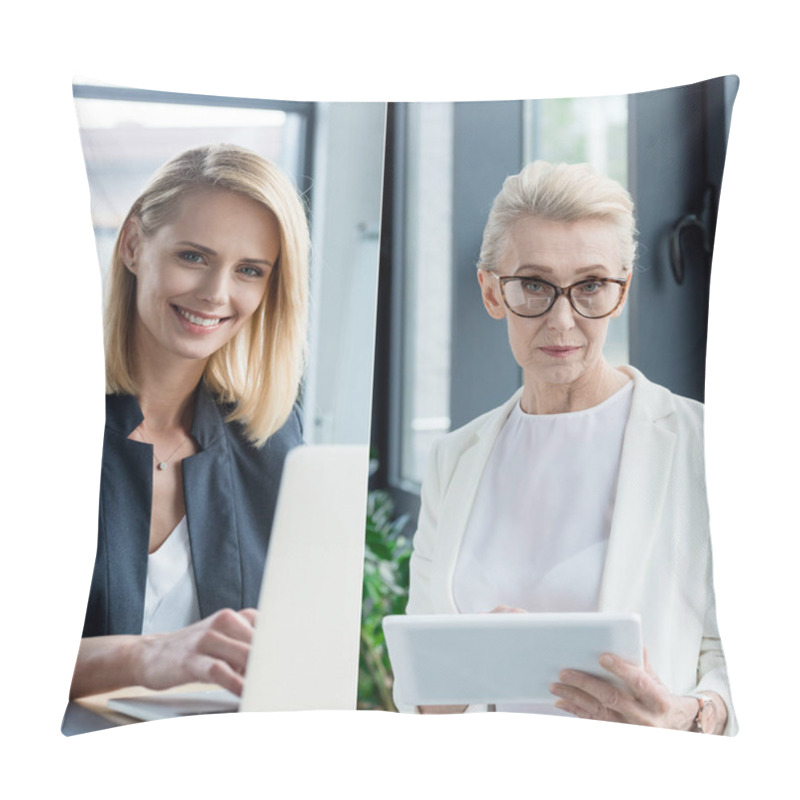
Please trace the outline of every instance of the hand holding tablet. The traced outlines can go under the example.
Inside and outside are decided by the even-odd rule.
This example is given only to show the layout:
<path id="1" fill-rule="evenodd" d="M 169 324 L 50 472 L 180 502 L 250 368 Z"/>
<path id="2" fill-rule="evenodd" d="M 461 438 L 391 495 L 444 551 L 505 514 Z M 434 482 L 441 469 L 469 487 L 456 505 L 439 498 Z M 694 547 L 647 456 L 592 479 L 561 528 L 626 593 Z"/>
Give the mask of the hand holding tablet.
<path id="1" fill-rule="evenodd" d="M 510 703 L 556 703 L 551 687 L 559 683 L 562 671 L 579 672 L 596 682 L 587 687 L 596 689 L 601 684 L 621 688 L 625 685 L 619 676 L 601 669 L 599 660 L 603 654 L 612 653 L 638 668 L 643 666 L 641 626 L 638 614 L 591 613 L 516 613 L 389 616 L 384 621 L 384 629 L 395 678 L 398 704 L 411 706 Z M 564 683 L 573 703 L 588 685 L 577 686 Z"/>
<path id="2" fill-rule="evenodd" d="M 692 730 L 698 713 L 698 701 L 696 697 L 672 695 L 648 664 L 646 654 L 643 668 L 612 654 L 604 654 L 600 659 L 600 665 L 610 673 L 605 680 L 570 669 L 563 670 L 559 676 L 559 682 L 551 686 L 552 693 L 558 697 L 556 707 L 583 718 L 627 723 L 680 730 Z M 609 676 L 615 676 L 622 684 L 621 688 L 609 682 Z M 717 718 L 714 727 L 724 728 L 725 720 Z M 715 703 L 721 708 L 725 708 L 721 700 Z"/>

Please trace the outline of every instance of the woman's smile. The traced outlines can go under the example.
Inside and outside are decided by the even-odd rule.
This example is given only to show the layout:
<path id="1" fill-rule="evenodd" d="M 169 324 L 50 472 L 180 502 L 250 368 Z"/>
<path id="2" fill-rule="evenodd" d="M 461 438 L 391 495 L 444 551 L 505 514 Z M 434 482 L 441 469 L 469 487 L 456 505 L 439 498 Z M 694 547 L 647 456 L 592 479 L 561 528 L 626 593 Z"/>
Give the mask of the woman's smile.
<path id="1" fill-rule="evenodd" d="M 253 199 L 226 190 L 204 189 L 191 192 L 180 203 L 173 217 L 151 235 L 145 235 L 134 220 L 128 234 L 131 257 L 130 269 L 137 277 L 137 333 L 140 356 L 148 358 L 159 353 L 204 362 L 234 337 L 252 317 L 264 299 L 272 270 L 278 259 L 280 234 L 274 214 Z"/>
<path id="2" fill-rule="evenodd" d="M 189 310 L 175 304 L 171 304 L 184 328 L 191 333 L 201 335 L 212 333 L 219 329 L 223 323 L 227 322 L 231 317 L 210 316 L 199 312 Z"/>

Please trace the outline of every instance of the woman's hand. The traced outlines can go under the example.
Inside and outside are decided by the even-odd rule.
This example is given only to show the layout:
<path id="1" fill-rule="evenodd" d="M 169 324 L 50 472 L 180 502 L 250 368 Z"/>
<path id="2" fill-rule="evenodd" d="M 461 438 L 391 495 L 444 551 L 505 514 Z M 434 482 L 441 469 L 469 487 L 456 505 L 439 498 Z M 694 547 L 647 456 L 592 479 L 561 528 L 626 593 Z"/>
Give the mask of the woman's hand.
<path id="1" fill-rule="evenodd" d="M 462 713 L 467 709 L 467 705 L 426 705 L 417 707 L 420 714 L 457 714 Z"/>
<path id="2" fill-rule="evenodd" d="M 224 609 L 194 624 L 171 633 L 142 636 L 139 684 L 148 688 L 161 689 L 192 682 L 203 682 L 217 684 L 240 696 L 244 685 L 244 676 L 254 629 L 256 614 L 255 609 L 245 609 L 239 612 Z"/>
<path id="3" fill-rule="evenodd" d="M 194 624 L 170 633 L 142 635 L 118 635 L 84 638 L 81 642 L 70 692 L 70 699 L 130 686 L 142 686 L 152 689 L 164 689 L 192 682 L 215 683 L 238 695 L 243 692 L 244 677 L 257 611 L 248 608 L 238 612 L 231 609 L 223 609 Z"/>
<path id="4" fill-rule="evenodd" d="M 623 682 L 624 689 L 606 680 L 573 670 L 563 670 L 559 676 L 561 682 L 551 685 L 551 692 L 559 698 L 555 706 L 583 718 L 621 722 L 633 724 L 690 731 L 698 711 L 698 702 L 696 698 L 671 694 L 649 665 L 645 653 L 645 667 L 641 668 L 615 655 L 605 654 L 600 659 L 600 665 Z M 720 698 L 718 705 L 724 706 Z M 724 730 L 724 719 L 720 727 Z"/>

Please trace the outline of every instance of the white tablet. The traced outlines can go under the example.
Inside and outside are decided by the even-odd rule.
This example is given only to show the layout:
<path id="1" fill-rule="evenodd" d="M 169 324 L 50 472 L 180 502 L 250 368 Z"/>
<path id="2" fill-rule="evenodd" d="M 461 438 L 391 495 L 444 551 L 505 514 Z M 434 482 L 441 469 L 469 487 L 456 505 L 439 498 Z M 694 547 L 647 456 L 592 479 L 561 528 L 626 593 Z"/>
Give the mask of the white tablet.
<path id="1" fill-rule="evenodd" d="M 556 699 L 549 691 L 550 684 L 557 682 L 560 669 L 571 668 L 609 679 L 613 677 L 598 664 L 600 656 L 609 651 L 642 667 L 643 653 L 640 618 L 638 614 L 597 613 L 508 613 L 449 615 L 402 615 L 385 617 L 383 626 L 395 680 L 398 704 L 411 706 L 449 704 L 554 703 Z"/>

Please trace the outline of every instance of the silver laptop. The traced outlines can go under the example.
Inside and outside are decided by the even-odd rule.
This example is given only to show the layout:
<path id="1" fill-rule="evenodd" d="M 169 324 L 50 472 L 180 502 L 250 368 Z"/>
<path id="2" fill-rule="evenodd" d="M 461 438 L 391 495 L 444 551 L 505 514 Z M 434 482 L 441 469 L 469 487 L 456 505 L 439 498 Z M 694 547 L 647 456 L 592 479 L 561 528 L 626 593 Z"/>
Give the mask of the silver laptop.
<path id="1" fill-rule="evenodd" d="M 142 720 L 231 711 L 348 710 L 356 709 L 368 467 L 368 449 L 364 446 L 324 445 L 294 448 L 285 460 L 258 607 L 258 615 L 241 699 L 223 689 L 195 692 L 168 691 L 152 695 L 109 699 L 108 708 Z"/>

